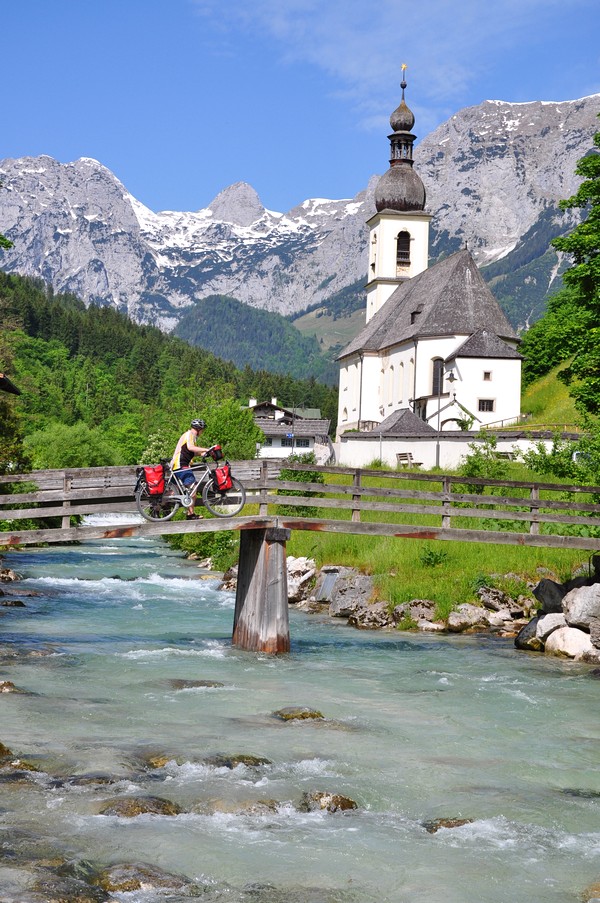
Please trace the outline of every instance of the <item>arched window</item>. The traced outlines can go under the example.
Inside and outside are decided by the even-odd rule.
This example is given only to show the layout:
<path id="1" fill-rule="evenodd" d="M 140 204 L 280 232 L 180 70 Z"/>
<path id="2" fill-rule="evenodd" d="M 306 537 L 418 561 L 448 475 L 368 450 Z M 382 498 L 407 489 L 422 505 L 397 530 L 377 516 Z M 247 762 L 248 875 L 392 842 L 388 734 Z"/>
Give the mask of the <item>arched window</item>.
<path id="1" fill-rule="evenodd" d="M 397 249 L 396 254 L 397 270 L 403 270 L 410 266 L 410 235 L 408 231 L 401 231 L 397 237 Z"/>
<path id="2" fill-rule="evenodd" d="M 443 386 L 444 364 L 443 359 L 437 358 L 432 361 L 433 366 L 432 375 L 432 395 L 437 396 L 442 395 Z"/>

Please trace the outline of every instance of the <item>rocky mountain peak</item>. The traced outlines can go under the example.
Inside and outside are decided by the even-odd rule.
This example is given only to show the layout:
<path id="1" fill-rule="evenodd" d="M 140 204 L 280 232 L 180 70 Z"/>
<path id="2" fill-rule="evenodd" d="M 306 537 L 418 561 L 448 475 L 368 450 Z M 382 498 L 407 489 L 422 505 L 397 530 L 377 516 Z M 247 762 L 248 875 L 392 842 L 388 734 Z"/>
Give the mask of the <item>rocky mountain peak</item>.
<path id="1" fill-rule="evenodd" d="M 246 227 L 260 219 L 264 215 L 265 210 L 255 189 L 247 183 L 239 181 L 221 191 L 209 205 L 213 218 L 231 224 Z"/>

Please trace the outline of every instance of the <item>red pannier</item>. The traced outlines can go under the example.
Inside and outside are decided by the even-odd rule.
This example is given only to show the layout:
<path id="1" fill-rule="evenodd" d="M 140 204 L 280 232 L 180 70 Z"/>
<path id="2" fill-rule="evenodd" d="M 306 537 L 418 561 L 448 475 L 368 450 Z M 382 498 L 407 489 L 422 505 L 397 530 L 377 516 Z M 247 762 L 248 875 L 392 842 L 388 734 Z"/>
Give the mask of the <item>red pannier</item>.
<path id="1" fill-rule="evenodd" d="M 224 456 L 223 454 L 221 445 L 215 445 L 211 447 L 210 452 L 211 456 L 215 462 L 222 460 Z"/>
<path id="2" fill-rule="evenodd" d="M 227 463 L 214 469 L 212 473 L 212 476 L 215 487 L 218 491 L 224 492 L 232 488 L 232 481 L 230 467 Z"/>
<path id="3" fill-rule="evenodd" d="M 165 485 L 164 468 L 162 464 L 152 466 L 144 466 L 144 473 L 149 495 L 161 495 L 164 491 Z"/>

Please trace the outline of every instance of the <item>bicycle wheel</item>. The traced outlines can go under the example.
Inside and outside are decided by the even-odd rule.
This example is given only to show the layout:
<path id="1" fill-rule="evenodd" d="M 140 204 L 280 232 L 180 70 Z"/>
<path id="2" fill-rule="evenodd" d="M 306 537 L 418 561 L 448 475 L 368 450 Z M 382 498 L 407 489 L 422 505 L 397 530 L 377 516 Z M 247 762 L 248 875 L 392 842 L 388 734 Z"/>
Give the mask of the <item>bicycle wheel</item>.
<path id="1" fill-rule="evenodd" d="M 151 521 L 170 520 L 180 507 L 180 502 L 178 498 L 166 497 L 163 495 L 149 495 L 146 484 L 142 483 L 135 493 L 136 504 L 139 512 L 146 520 Z"/>
<path id="2" fill-rule="evenodd" d="M 246 494 L 243 485 L 236 479 L 232 477 L 232 487 L 228 490 L 220 491 L 215 488 L 211 480 L 205 483 L 202 493 L 202 502 L 209 512 L 218 517 L 229 517 L 234 516 L 240 512 L 245 504 Z"/>

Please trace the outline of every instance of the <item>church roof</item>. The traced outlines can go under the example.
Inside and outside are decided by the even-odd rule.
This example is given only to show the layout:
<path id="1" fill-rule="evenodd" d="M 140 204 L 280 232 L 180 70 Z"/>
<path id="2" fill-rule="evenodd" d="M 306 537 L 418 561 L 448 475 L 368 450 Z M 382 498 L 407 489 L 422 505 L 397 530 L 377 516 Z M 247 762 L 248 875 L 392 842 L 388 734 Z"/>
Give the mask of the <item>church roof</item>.
<path id="1" fill-rule="evenodd" d="M 410 409 L 404 408 L 396 411 L 391 414 L 380 423 L 376 428 L 377 433 L 406 436 L 411 435 L 420 435 L 431 432 L 436 432 L 431 426 L 419 417 Z"/>
<path id="2" fill-rule="evenodd" d="M 374 315 L 359 334 L 344 350 L 338 359 L 363 351 L 377 352 L 409 340 L 431 336 L 463 335 L 470 336 L 485 328 L 488 332 L 507 339 L 517 340 L 517 336 L 484 280 L 469 251 L 465 249 L 454 254 L 399 285 L 386 302 Z"/>
<path id="3" fill-rule="evenodd" d="M 495 334 L 486 329 L 481 329 L 472 335 L 447 358 L 446 362 L 459 358 L 522 359 L 522 355 Z"/>

